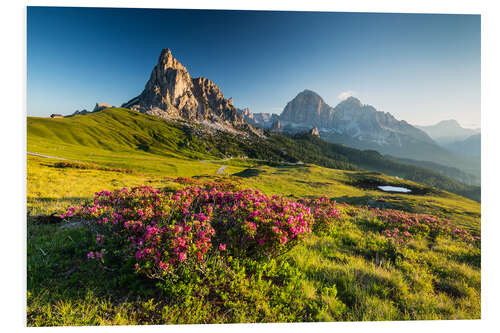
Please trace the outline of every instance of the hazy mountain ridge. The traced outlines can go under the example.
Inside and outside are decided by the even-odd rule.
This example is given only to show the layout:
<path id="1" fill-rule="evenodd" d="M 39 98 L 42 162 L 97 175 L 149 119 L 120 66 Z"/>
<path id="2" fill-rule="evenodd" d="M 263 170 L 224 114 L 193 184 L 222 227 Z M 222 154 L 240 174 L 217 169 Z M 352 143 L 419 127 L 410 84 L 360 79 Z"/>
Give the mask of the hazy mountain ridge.
<path id="1" fill-rule="evenodd" d="M 424 131 L 434 140 L 439 144 L 444 145 L 454 142 L 464 140 L 469 137 L 476 134 L 480 133 L 480 129 L 475 129 L 465 128 L 460 125 L 455 119 L 441 121 L 434 125 L 424 126 L 415 125 L 415 127 L 420 129 Z"/>
<path id="2" fill-rule="evenodd" d="M 457 141 L 450 143 L 444 146 L 449 150 L 461 155 L 474 158 L 480 158 L 481 154 L 481 134 L 477 134 L 470 136 L 464 140 Z"/>

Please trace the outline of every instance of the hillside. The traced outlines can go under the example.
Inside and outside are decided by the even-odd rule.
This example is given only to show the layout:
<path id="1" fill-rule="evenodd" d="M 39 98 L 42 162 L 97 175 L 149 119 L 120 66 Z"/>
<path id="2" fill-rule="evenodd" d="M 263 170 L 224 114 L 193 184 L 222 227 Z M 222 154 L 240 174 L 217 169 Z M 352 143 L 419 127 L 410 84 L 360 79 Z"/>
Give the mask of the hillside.
<path id="1" fill-rule="evenodd" d="M 28 118 L 28 151 L 60 157 L 67 161 L 28 155 L 27 165 L 27 292 L 27 326 L 172 324 L 203 323 L 455 319 L 480 318 L 481 277 L 480 264 L 481 205 L 476 201 L 426 185 L 372 171 L 359 170 L 358 165 L 370 169 L 384 169 L 387 174 L 396 175 L 412 171 L 428 180 L 443 181 L 427 171 L 392 162 L 375 152 L 368 152 L 326 142 L 313 135 L 301 134 L 290 136 L 269 133 L 267 138 L 237 135 L 183 122 L 171 122 L 130 110 L 109 108 L 101 111 L 59 119 Z M 77 207 L 93 205 L 112 193 L 129 199 L 134 212 L 149 211 L 149 203 L 163 203 L 154 207 L 156 214 L 187 204 L 192 215 L 186 221 L 196 223 L 207 206 L 197 204 L 202 197 L 196 188 L 203 188 L 210 201 L 219 197 L 236 199 L 243 195 L 244 201 L 225 201 L 225 209 L 214 207 L 214 212 L 237 228 L 232 212 L 246 222 L 256 214 L 274 213 L 271 219 L 255 219 L 256 234 L 250 237 L 273 236 L 273 246 L 259 258 L 243 251 L 248 241 L 242 232 L 252 232 L 251 223 L 233 233 L 225 233 L 215 216 L 209 221 L 217 230 L 212 246 L 200 265 L 194 251 L 179 253 L 179 264 L 163 278 L 147 273 L 149 265 L 157 266 L 154 261 L 133 263 L 137 254 L 122 258 L 130 249 L 127 237 L 113 236 L 117 226 L 125 236 L 129 223 L 139 217 L 130 215 L 125 224 L 116 225 L 110 233 L 103 231 L 97 216 L 85 217 L 89 227 L 72 214 Z M 277 238 L 263 221 L 292 221 L 279 211 L 280 203 L 286 203 L 290 213 L 306 204 L 314 214 L 314 223 L 310 231 L 289 241 L 286 237 Z M 142 191 L 174 200 L 138 200 L 140 196 L 127 196 L 132 186 L 135 193 Z M 380 185 L 400 186 L 411 189 L 411 193 L 388 193 L 378 189 Z M 191 205 L 186 193 L 199 193 Z M 120 215 L 132 211 L 115 207 Z M 143 223 L 155 221 L 143 215 Z M 222 165 L 225 175 L 216 175 Z M 94 227 L 100 228 L 97 236 Z"/>
<path id="2" fill-rule="evenodd" d="M 190 159 L 204 160 L 230 157 L 240 157 L 260 160 L 264 163 L 294 163 L 305 162 L 336 169 L 355 170 L 361 168 L 377 171 L 427 184 L 480 201 L 478 187 L 468 186 L 438 173 L 424 168 L 394 162 L 373 151 L 363 151 L 327 142 L 313 135 L 303 134 L 288 136 L 266 132 L 268 137 L 253 136 L 249 137 L 222 131 L 218 131 L 205 126 L 177 121 L 168 121 L 127 109 L 108 109 L 84 115 L 77 115 L 61 119 L 53 119 L 28 117 L 28 151 L 84 161 L 91 161 L 93 156 L 101 154 L 107 155 L 111 153 L 121 155 L 132 166 L 140 162 L 136 159 L 131 159 L 126 152 L 133 152 L 144 157 L 155 158 L 159 156 L 183 160 Z M 112 166 L 120 164 L 103 157 L 101 160 Z M 152 170 L 159 168 L 151 165 Z"/>
<path id="3" fill-rule="evenodd" d="M 399 158 L 388 155 L 384 157 L 394 160 L 394 161 L 408 165 L 413 165 L 436 171 L 446 176 L 454 179 L 466 184 L 480 186 L 481 182 L 481 177 L 473 174 L 465 172 L 457 168 L 453 167 L 445 166 L 434 162 L 426 161 L 421 161 L 410 159 Z M 480 161 L 480 158 L 477 159 Z"/>

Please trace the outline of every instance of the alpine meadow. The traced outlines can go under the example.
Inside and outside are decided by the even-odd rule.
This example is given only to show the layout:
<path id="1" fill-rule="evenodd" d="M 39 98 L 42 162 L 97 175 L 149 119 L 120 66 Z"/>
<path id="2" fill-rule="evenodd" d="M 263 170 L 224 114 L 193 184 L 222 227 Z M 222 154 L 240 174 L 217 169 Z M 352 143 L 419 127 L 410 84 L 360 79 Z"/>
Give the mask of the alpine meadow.
<path id="1" fill-rule="evenodd" d="M 423 51 L 414 59 L 411 55 L 401 64 L 426 69 L 447 63 L 455 73 L 448 83 L 446 67 L 429 83 L 417 74 L 404 79 L 426 86 L 437 80 L 447 106 L 448 91 L 465 106 L 469 97 L 454 90 L 460 67 L 476 69 L 477 15 L 453 15 L 284 12 L 38 7 L 28 7 L 27 223 L 27 326 L 139 325 L 481 319 L 481 188 L 480 127 L 459 125 L 479 118 L 479 108 L 452 109 L 458 120 L 449 120 L 449 111 L 424 101 L 437 96 L 408 100 L 405 114 L 398 101 L 413 98 L 413 84 L 391 74 L 400 65 L 374 53 L 367 59 L 360 42 L 328 52 L 343 37 L 335 33 L 299 33 L 294 27 L 340 24 L 334 28 L 362 39 L 377 21 L 378 37 L 390 57 L 397 57 L 413 47 Z M 94 51 L 77 56 L 83 70 L 73 79 L 65 75 L 71 61 L 67 52 L 52 59 L 54 42 L 65 34 Z M 446 38 L 468 48 L 461 63 L 446 60 L 445 42 L 421 41 L 431 38 Z M 55 18 L 43 29 L 68 29 L 51 42 L 50 33 L 36 30 L 49 17 Z M 93 109 L 68 109 L 92 95 Z M 332 80 L 356 91 L 332 96 L 336 88 Z M 113 24 L 131 17 L 135 20 L 123 31 Z M 249 35 L 270 50 L 255 52 Z M 366 76 L 377 76 L 380 60 L 388 70 L 373 82 Z M 378 88 L 394 84 L 394 97 Z M 358 75 L 349 66 L 364 66 L 365 75 Z M 275 60 L 273 42 L 284 50 Z M 213 29 L 211 36 L 197 34 L 201 28 Z M 113 40 L 120 41 L 121 52 L 115 52 Z M 94 100 L 109 96 L 109 104 Z M 302 59 L 312 62 L 309 66 L 298 65 Z M 320 74 L 331 70 L 328 80 Z M 295 44 L 307 37 L 310 43 Z M 129 95 L 138 85 L 144 88 Z M 96 37 L 95 48 L 89 44 Z"/>

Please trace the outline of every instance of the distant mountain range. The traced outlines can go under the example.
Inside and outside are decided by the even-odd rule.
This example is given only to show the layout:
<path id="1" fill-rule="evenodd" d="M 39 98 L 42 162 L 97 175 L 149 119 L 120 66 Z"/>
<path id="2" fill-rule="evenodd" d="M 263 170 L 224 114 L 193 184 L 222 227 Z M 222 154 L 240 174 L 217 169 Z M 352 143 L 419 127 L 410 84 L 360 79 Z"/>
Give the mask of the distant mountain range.
<path id="1" fill-rule="evenodd" d="M 204 77 L 192 78 L 187 69 L 175 58 L 169 49 L 163 49 L 146 85 L 141 93 L 121 106 L 165 119 L 204 125 L 207 128 L 245 136 L 264 137 L 266 128 L 279 133 L 291 135 L 307 132 L 324 140 L 363 150 L 375 150 L 382 154 L 411 160 L 430 161 L 450 167 L 457 167 L 480 178 L 478 163 L 462 157 L 440 146 L 424 131 L 402 120 L 397 119 L 389 113 L 376 110 L 373 106 L 365 104 L 355 97 L 349 97 L 332 108 L 316 93 L 307 89 L 301 92 L 286 105 L 280 115 L 268 113 L 253 113 L 248 109 L 237 109 L 233 104 L 232 98 L 226 99 L 221 90 L 215 83 Z M 439 172 L 449 169 L 441 168 Z M 461 175 L 459 179 L 468 178 Z"/>
<path id="2" fill-rule="evenodd" d="M 266 114 L 260 114 L 258 123 L 254 121 L 254 125 L 272 129 L 279 132 L 292 134 L 306 131 L 317 128 L 320 137 L 327 141 L 361 149 L 375 150 L 381 153 L 401 158 L 416 160 L 427 161 L 453 167 L 460 166 L 462 170 L 479 176 L 479 164 L 455 153 L 437 144 L 429 134 L 403 120 L 399 120 L 389 113 L 376 110 L 373 106 L 364 104 L 358 99 L 354 97 L 349 97 L 332 108 L 317 93 L 306 89 L 300 93 L 287 104 L 280 115 Z M 251 122 L 255 117 L 247 108 L 243 114 L 245 120 Z"/>
<path id="3" fill-rule="evenodd" d="M 480 129 L 473 129 L 465 128 L 461 127 L 459 123 L 455 120 L 444 120 L 434 125 L 426 126 L 419 126 L 414 126 L 424 131 L 434 140 L 439 144 L 444 145 L 459 141 L 462 141 L 471 136 L 480 133 Z"/>

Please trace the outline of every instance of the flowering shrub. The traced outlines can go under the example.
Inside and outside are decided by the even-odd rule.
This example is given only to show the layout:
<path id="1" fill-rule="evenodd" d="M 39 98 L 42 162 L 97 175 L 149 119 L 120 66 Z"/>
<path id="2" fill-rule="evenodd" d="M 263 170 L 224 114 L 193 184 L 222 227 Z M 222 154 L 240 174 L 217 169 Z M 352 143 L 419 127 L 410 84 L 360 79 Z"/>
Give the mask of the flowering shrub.
<path id="1" fill-rule="evenodd" d="M 276 195 L 268 196 L 256 191 L 250 190 L 221 192 L 212 189 L 201 196 L 203 204 L 213 208 L 215 212 L 212 224 L 216 231 L 216 238 L 218 242 L 227 246 L 227 250 L 234 255 L 244 255 L 263 256 L 274 255 L 294 245 L 302 234 L 309 233 L 314 221 L 309 209 L 304 204 L 285 199 Z"/>
<path id="2" fill-rule="evenodd" d="M 76 216 L 85 219 L 96 232 L 96 249 L 88 253 L 88 258 L 107 260 L 118 257 L 120 261 L 131 261 L 135 263 L 135 269 L 151 277 L 162 278 L 169 274 L 176 274 L 180 268 L 201 269 L 209 254 L 214 252 L 245 256 L 263 256 L 278 253 L 294 245 L 301 235 L 311 231 L 313 219 L 308 208 L 301 204 L 276 196 L 270 197 L 252 190 L 222 192 L 214 187 L 210 189 L 193 187 L 172 193 L 161 192 L 150 187 L 138 187 L 131 189 L 125 188 L 111 192 L 103 191 L 96 193 L 93 201 L 82 207 L 69 207 L 63 218 Z"/>
<path id="3" fill-rule="evenodd" d="M 471 235 L 468 231 L 457 227 L 453 227 L 449 220 L 444 220 L 425 214 L 410 214 L 402 211 L 387 209 L 383 210 L 377 209 L 370 209 L 370 214 L 379 221 L 381 222 L 384 229 L 382 234 L 400 244 L 406 242 L 415 237 L 422 237 L 426 236 L 435 237 L 439 235 L 447 235 L 452 237 L 461 239 L 468 242 L 472 242 L 480 239 L 480 237 Z"/>
<path id="4" fill-rule="evenodd" d="M 314 217 L 313 231 L 317 233 L 324 233 L 330 230 L 334 226 L 336 222 L 340 221 L 342 214 L 340 209 L 337 205 L 336 201 L 332 202 L 327 198 L 321 197 L 318 199 L 302 200 L 298 201 L 311 208 L 310 209 Z"/>

